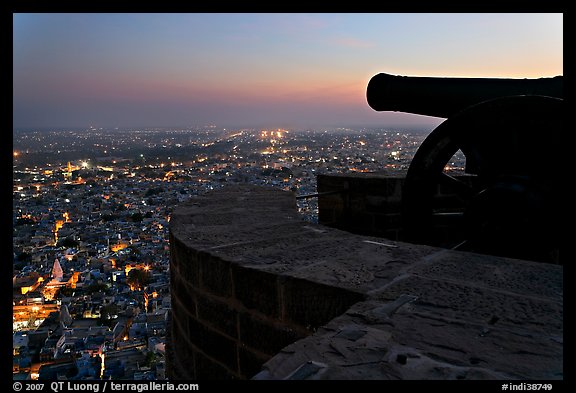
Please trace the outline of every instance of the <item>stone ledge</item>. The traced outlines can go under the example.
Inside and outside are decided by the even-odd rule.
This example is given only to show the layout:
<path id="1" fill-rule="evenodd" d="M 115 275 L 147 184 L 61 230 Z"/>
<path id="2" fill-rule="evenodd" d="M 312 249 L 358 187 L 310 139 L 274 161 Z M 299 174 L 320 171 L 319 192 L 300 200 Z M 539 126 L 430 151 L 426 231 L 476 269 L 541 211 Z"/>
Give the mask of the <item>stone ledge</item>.
<path id="1" fill-rule="evenodd" d="M 294 194 L 280 190 L 246 185 L 228 187 L 194 198 L 178 207 L 171 218 L 171 268 L 191 285 L 208 292 L 223 273 L 231 288 L 219 288 L 214 292 L 232 311 L 274 327 L 282 337 L 278 342 L 286 342 L 287 332 L 301 332 L 293 335 L 296 339 L 306 332 L 310 335 L 287 346 L 267 361 L 256 379 L 563 379 L 563 275 L 561 266 L 453 251 L 352 234 L 336 229 L 304 222 L 297 213 Z M 237 356 L 232 367 L 235 378 L 251 378 L 243 370 L 255 371 L 257 363 L 269 357 L 261 349 L 248 347 L 240 335 L 236 342 Z M 173 318 L 188 315 L 175 304 Z M 193 375 L 203 379 L 198 368 Z M 173 337 L 184 332 L 172 331 Z"/>

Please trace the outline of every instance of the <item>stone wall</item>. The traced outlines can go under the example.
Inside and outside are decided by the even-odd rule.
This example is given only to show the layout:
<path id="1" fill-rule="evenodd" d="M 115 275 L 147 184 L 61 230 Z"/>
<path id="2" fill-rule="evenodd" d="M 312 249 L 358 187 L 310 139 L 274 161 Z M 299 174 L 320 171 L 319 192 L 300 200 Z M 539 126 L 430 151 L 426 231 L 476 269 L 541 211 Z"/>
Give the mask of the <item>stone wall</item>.
<path id="1" fill-rule="evenodd" d="M 317 175 L 317 188 L 320 195 L 318 202 L 319 210 L 319 223 L 329 226 L 360 234 L 382 237 L 394 240 L 403 240 L 403 228 L 401 212 L 402 204 L 402 189 L 404 185 L 405 177 L 370 173 L 349 173 L 343 174 Z M 432 201 L 435 211 L 444 213 L 435 215 L 434 234 L 438 241 L 433 245 L 450 247 L 458 243 L 460 238 L 462 229 L 455 220 L 463 218 L 458 213 L 463 211 L 464 203 L 454 188 L 447 184 L 442 183 L 437 185 Z M 453 176 L 459 180 L 470 185 L 474 178 L 470 176 Z M 340 193 L 331 193 L 335 191 Z"/>
<path id="2" fill-rule="evenodd" d="M 170 371 L 174 379 L 247 379 L 257 373 L 263 364 L 287 345 L 314 332 L 317 328 L 342 313 L 352 305 L 364 297 L 360 294 L 343 289 L 300 278 L 266 271 L 266 266 L 253 266 L 220 257 L 215 254 L 219 247 L 194 246 L 189 240 L 194 238 L 179 236 L 179 231 L 175 229 L 170 232 L 172 309 L 171 333 L 172 341 Z M 186 210 L 187 217 L 181 217 L 182 209 L 176 212 L 171 221 L 171 229 L 187 220 L 211 220 L 206 214 L 214 216 L 214 222 L 220 216 L 233 217 L 236 206 L 223 204 L 216 209 L 205 211 L 201 209 Z M 286 203 L 285 198 L 265 200 L 266 209 L 273 211 Z M 222 232 L 241 232 L 245 227 L 233 225 Z M 195 231 L 186 231 L 186 236 L 193 235 Z M 255 203 L 251 197 L 247 203 Z"/>
<path id="3" fill-rule="evenodd" d="M 319 223 L 357 233 L 383 237 L 396 240 L 400 239 L 401 225 L 401 208 L 402 188 L 404 181 L 404 177 L 392 177 L 385 175 L 357 173 L 358 174 L 334 175 L 317 175 L 317 189 L 320 194 L 335 191 L 341 191 L 341 193 L 320 196 L 318 201 L 319 209 Z"/>
<path id="4" fill-rule="evenodd" d="M 167 370 L 170 379 L 563 379 L 563 274 L 561 266 L 435 248 L 351 233 L 303 221 L 296 211 L 295 195 L 271 188 L 239 185 L 226 187 L 184 203 L 175 210 L 170 222 L 172 314 Z"/>

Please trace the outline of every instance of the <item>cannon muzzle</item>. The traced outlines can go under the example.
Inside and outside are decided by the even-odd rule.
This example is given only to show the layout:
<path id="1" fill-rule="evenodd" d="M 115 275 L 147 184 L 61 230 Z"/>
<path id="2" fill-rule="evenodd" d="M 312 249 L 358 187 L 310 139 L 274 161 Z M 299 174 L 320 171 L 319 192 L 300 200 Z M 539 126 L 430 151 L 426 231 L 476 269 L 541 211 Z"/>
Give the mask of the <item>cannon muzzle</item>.
<path id="1" fill-rule="evenodd" d="M 397 76 L 384 73 L 379 73 L 370 79 L 367 89 L 367 100 L 370 107 L 377 111 L 397 111 L 436 117 L 446 118 L 472 105 L 491 99 L 505 96 L 522 95 L 536 95 L 563 98 L 563 76 L 532 79 L 483 78 L 414 77 L 410 76 Z"/>

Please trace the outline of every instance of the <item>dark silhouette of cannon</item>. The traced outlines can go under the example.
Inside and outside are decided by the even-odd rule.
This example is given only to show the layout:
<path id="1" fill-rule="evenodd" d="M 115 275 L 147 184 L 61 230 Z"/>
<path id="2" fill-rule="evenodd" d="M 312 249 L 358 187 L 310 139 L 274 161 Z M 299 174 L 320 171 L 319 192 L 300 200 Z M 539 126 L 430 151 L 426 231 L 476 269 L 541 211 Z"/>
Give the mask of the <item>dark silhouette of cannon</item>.
<path id="1" fill-rule="evenodd" d="M 562 168 L 555 167 L 553 153 L 563 134 L 563 76 L 533 79 L 465 78 L 444 78 L 397 76 L 381 73 L 372 77 L 367 86 L 367 102 L 376 111 L 396 111 L 448 118 L 427 136 L 416 153 L 407 172 L 402 195 L 403 240 L 489 254 L 563 264 L 560 249 L 561 214 L 565 214 L 561 200 L 566 179 L 562 175 Z M 457 177 L 446 169 L 452 158 L 460 152 L 465 156 L 465 173 Z M 458 207 L 442 205 L 437 191 L 447 187 L 457 195 Z M 445 230 L 440 229 L 450 225 L 452 236 L 447 240 Z"/>

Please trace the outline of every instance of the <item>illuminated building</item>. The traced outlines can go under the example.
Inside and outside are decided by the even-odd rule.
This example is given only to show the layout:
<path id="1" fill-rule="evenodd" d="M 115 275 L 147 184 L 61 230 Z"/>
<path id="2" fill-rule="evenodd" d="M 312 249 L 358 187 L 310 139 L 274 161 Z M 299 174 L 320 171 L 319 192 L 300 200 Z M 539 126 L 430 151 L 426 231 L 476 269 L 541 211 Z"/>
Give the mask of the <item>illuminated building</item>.
<path id="1" fill-rule="evenodd" d="M 66 171 L 63 173 L 65 180 L 70 180 L 72 176 L 72 169 L 71 164 L 68 160 Z"/>
<path id="2" fill-rule="evenodd" d="M 52 275 L 52 280 L 45 285 L 43 292 L 44 298 L 47 300 L 53 300 L 58 289 L 62 287 L 67 285 L 67 281 L 63 281 L 64 274 L 63 276 L 63 270 L 57 258 L 55 260 L 53 267 L 51 277 Z"/>

